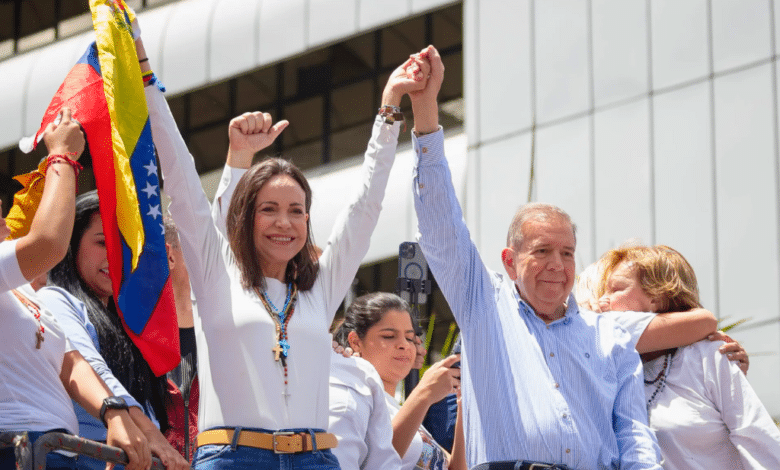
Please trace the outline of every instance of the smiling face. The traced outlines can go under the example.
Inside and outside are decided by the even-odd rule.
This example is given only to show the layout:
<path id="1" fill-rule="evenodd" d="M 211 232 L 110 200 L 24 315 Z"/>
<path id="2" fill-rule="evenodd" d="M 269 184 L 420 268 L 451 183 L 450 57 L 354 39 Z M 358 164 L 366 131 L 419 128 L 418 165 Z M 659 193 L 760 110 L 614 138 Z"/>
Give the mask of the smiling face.
<path id="1" fill-rule="evenodd" d="M 650 312 L 654 312 L 658 310 L 657 302 L 650 297 L 641 287 L 638 271 L 632 263 L 624 261 L 616 266 L 610 275 L 606 283 L 604 295 L 599 300 L 599 304 L 602 310 L 621 311 Z"/>
<path id="2" fill-rule="evenodd" d="M 560 217 L 553 217 L 543 220 L 529 219 L 521 227 L 523 234 L 520 247 L 506 248 L 502 253 L 502 259 L 506 270 L 511 279 L 514 280 L 522 299 L 526 301 L 542 319 L 548 322 L 562 317 L 565 311 L 564 304 L 573 287 L 575 264 L 574 256 L 576 243 L 572 225 Z"/>
<path id="3" fill-rule="evenodd" d="M 374 366 L 383 381 L 386 391 L 390 390 L 394 391 L 397 385 L 411 371 L 416 355 L 416 348 L 414 342 L 415 335 L 410 315 L 407 311 L 391 309 L 385 312 L 381 320 L 370 327 L 362 340 L 354 331 L 350 333 L 349 340 L 351 347 Z"/>
<path id="4" fill-rule="evenodd" d="M 271 277 L 284 281 L 288 262 L 304 247 L 307 237 L 307 223 L 309 215 L 305 212 L 305 191 L 293 178 L 285 174 L 279 174 L 269 179 L 258 192 L 255 201 L 254 226 L 253 234 L 255 249 L 260 259 L 260 264 L 264 276 Z"/>
<path id="5" fill-rule="evenodd" d="M 100 214 L 96 212 L 92 216 L 90 222 L 79 243 L 76 259 L 76 265 L 79 276 L 98 298 L 106 304 L 112 293 L 112 284 L 109 275 L 106 246 Z"/>

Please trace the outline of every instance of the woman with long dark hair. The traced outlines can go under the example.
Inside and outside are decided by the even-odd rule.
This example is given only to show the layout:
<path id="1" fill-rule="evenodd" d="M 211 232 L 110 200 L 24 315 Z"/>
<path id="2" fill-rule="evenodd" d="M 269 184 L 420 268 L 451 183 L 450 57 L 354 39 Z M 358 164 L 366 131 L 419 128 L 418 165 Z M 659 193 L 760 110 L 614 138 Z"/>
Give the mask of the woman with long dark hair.
<path id="1" fill-rule="evenodd" d="M 49 287 L 41 289 L 39 295 L 56 316 L 72 344 L 77 348 L 116 395 L 123 397 L 129 406 L 130 415 L 149 440 L 152 451 L 170 468 L 186 468 L 187 462 L 168 444 L 155 423 L 164 431 L 167 427 L 167 416 L 164 403 L 166 376 L 156 377 L 143 357 L 126 332 L 114 304 L 112 286 L 108 271 L 108 263 L 97 192 L 91 191 L 81 195 L 76 199 L 74 228 L 66 256 L 49 272 Z M 93 440 L 102 441 L 106 438 L 105 426 L 78 406 L 76 412 L 79 419 L 79 435 Z M 81 467 L 99 468 L 105 464 L 85 457 L 79 460 Z"/>

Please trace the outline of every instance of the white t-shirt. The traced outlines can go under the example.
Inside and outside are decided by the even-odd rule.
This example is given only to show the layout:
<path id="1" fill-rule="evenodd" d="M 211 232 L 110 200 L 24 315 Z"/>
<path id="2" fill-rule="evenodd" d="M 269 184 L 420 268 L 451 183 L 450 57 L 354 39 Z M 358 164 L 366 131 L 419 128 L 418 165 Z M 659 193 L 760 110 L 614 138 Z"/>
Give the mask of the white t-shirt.
<path id="1" fill-rule="evenodd" d="M 381 379 L 373 366 L 367 361 L 361 358 L 347 358 L 335 353 L 331 360 L 330 393 L 330 412 L 328 432 L 335 434 L 338 439 L 338 446 L 332 450 L 338 459 L 342 470 L 398 470 L 401 466 L 401 461 L 392 444 L 393 429 Z"/>
<path id="2" fill-rule="evenodd" d="M 16 241 L 1 241 L 0 246 L 0 431 L 46 431 L 63 428 L 70 433 L 78 432 L 78 422 L 69 397 L 60 378 L 64 354 L 73 349 L 52 314 L 42 305 L 22 274 L 16 256 Z M 41 322 L 44 328 L 43 341 L 40 349 L 36 349 L 36 335 L 39 325 L 33 314 L 13 293 L 14 288 L 39 307 Z"/>
<path id="3" fill-rule="evenodd" d="M 656 434 L 664 459 L 663 466 L 666 470 L 769 469 L 780 469 L 780 432 L 738 366 L 717 350 L 724 343 L 704 340 L 679 349 L 672 358 L 666 383 L 658 393 L 649 412 L 649 424 Z M 664 366 L 663 356 L 645 364 L 646 396 L 648 401 L 660 383 L 646 384 L 658 376 Z"/>

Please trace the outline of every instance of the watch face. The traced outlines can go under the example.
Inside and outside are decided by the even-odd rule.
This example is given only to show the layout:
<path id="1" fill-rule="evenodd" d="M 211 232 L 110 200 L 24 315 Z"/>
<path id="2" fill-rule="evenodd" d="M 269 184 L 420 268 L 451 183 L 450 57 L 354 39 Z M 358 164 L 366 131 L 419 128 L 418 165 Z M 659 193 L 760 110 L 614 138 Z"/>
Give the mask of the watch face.
<path id="1" fill-rule="evenodd" d="M 104 425 L 106 425 L 105 414 L 107 410 L 128 410 L 129 408 L 125 400 L 120 397 L 112 396 L 104 399 L 101 408 L 100 413 L 100 417 Z"/>

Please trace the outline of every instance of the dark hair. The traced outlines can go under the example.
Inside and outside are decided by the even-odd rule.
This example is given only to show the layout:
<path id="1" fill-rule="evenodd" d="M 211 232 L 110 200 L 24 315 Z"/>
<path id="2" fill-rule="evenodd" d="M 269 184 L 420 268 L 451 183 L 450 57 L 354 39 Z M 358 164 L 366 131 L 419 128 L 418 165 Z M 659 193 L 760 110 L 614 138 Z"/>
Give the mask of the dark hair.
<path id="1" fill-rule="evenodd" d="M 333 335 L 334 340 L 344 347 L 349 347 L 348 336 L 351 331 L 355 331 L 359 338 L 363 339 L 370 328 L 380 321 L 388 310 L 396 310 L 410 312 L 410 305 L 404 300 L 398 296 L 391 293 L 377 292 L 364 295 L 355 299 L 346 310 L 344 320 Z"/>
<path id="2" fill-rule="evenodd" d="M 259 257 L 254 244 L 254 222 L 256 197 L 261 188 L 273 177 L 279 175 L 288 175 L 300 185 L 305 194 L 305 210 L 307 215 L 310 211 L 312 202 L 312 191 L 303 173 L 291 162 L 278 158 L 268 158 L 254 166 L 241 177 L 231 199 L 226 219 L 226 228 L 229 242 L 241 275 L 241 281 L 245 290 L 264 286 L 264 278 Z M 319 269 L 313 238 L 310 217 L 307 221 L 307 237 L 304 247 L 288 263 L 285 274 L 285 283 L 295 283 L 299 291 L 309 290 L 313 285 Z"/>
<path id="3" fill-rule="evenodd" d="M 163 432 L 169 427 L 164 401 L 167 380 L 165 376 L 156 377 L 138 349 L 127 334 L 115 306 L 113 298 L 109 299 L 108 307 L 104 305 L 91 289 L 79 276 L 76 261 L 81 240 L 85 232 L 92 222 L 94 214 L 99 214 L 99 203 L 97 192 L 93 190 L 79 196 L 76 200 L 75 220 L 73 232 L 67 254 L 49 273 L 49 283 L 67 291 L 85 304 L 89 319 L 94 326 L 97 334 L 100 353 L 113 374 L 135 399 L 143 405 L 150 403 Z"/>

